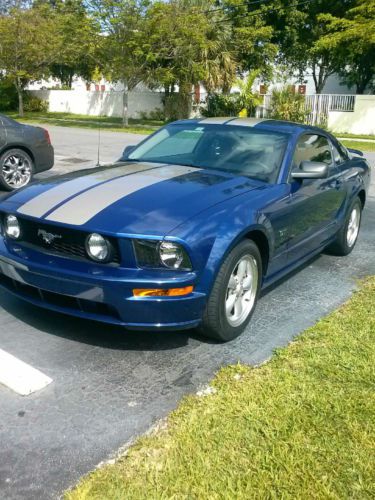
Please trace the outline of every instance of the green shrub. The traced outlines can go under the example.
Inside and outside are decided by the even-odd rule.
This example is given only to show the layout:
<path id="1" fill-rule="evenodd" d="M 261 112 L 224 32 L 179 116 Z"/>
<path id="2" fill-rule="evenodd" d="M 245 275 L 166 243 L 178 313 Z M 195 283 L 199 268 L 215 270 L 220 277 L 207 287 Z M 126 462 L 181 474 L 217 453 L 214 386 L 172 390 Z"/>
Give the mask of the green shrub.
<path id="1" fill-rule="evenodd" d="M 206 105 L 201 107 L 200 111 L 202 115 L 207 117 L 228 116 L 237 116 L 242 108 L 242 103 L 239 94 L 222 94 L 214 93 L 209 95 L 206 100 Z"/>
<path id="2" fill-rule="evenodd" d="M 164 111 L 163 110 L 159 108 L 155 108 L 155 109 L 148 112 L 143 111 L 139 113 L 140 119 L 143 120 L 160 121 L 164 121 L 165 117 Z"/>
<path id="3" fill-rule="evenodd" d="M 0 78 L 0 111 L 16 111 L 18 106 L 18 97 L 16 89 L 12 82 L 8 79 L 4 78 Z"/>
<path id="4" fill-rule="evenodd" d="M 305 107 L 305 98 L 303 95 L 293 92 L 287 85 L 282 88 L 280 89 L 273 89 L 271 97 L 271 106 L 269 111 L 270 117 L 274 119 L 285 120 L 302 123 L 306 122 L 308 116 L 311 111 Z"/>
<path id="5" fill-rule="evenodd" d="M 29 112 L 47 112 L 49 106 L 47 101 L 43 100 L 36 96 L 28 92 L 25 93 L 24 102 L 24 111 Z"/>

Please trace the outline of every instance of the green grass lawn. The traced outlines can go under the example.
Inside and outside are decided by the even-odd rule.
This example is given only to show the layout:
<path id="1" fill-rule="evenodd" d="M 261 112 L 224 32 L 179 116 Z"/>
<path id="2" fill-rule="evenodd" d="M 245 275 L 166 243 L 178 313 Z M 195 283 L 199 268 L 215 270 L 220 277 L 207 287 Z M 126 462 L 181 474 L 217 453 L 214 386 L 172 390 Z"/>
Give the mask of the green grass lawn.
<path id="1" fill-rule="evenodd" d="M 357 135 L 353 134 L 348 134 L 334 133 L 335 136 L 342 138 L 353 139 L 351 138 L 358 139 L 363 139 L 374 140 L 375 142 L 375 135 L 365 135 L 361 134 Z"/>
<path id="2" fill-rule="evenodd" d="M 187 396 L 161 427 L 148 437 L 141 437 L 115 464 L 106 466 L 86 476 L 73 491 L 66 493 L 66 500 L 101 499 L 217 499 L 232 498 L 255 499 L 369 499 L 375 497 L 375 277 L 364 283 L 347 304 L 320 321 L 287 347 L 277 351 L 269 362 L 256 368 L 240 365 L 223 368 L 211 383 L 214 390 L 209 396 Z"/>
<path id="3" fill-rule="evenodd" d="M 375 142 L 365 142 L 346 140 L 346 139 L 341 141 L 347 148 L 351 148 L 359 150 L 365 152 L 374 152 L 375 150 Z"/>
<path id="4" fill-rule="evenodd" d="M 155 120 L 143 120 L 129 119 L 129 127 L 123 127 L 121 118 L 111 117 L 90 116 L 67 113 L 53 113 L 27 112 L 23 118 L 19 118 L 18 113 L 5 113 L 12 118 L 25 123 L 34 123 L 55 125 L 67 127 L 74 127 L 94 129 L 102 128 L 108 131 L 123 132 L 145 134 L 149 134 L 153 132 L 158 128 L 164 124 L 164 122 Z"/>

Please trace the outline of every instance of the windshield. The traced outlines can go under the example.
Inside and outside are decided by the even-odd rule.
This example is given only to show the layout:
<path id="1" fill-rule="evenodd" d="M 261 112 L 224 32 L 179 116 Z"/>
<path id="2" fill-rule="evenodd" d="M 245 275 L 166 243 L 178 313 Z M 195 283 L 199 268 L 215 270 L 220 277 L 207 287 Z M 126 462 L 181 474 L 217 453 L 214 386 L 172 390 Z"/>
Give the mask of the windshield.
<path id="1" fill-rule="evenodd" d="M 275 182 L 283 159 L 288 139 L 287 134 L 265 131 L 245 126 L 189 124 L 177 123 L 168 126 L 162 129 L 139 146 L 132 150 L 126 159 L 130 160 L 185 165 L 202 168 L 213 169 L 246 176 L 267 182 Z"/>

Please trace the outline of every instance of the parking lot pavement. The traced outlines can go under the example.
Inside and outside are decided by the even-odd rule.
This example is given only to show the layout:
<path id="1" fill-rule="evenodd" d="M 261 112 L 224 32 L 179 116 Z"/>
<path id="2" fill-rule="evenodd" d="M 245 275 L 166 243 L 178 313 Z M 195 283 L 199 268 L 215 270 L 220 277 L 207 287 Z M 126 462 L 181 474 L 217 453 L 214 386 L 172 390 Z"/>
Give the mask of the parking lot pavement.
<path id="1" fill-rule="evenodd" d="M 245 334 L 232 343 L 223 345 L 208 342 L 192 333 L 159 333 L 127 332 L 122 329 L 67 317 L 30 306 L 0 291 L 0 348 L 34 367 L 53 380 L 46 388 L 27 397 L 20 396 L 0 385 L 0 488 L 2 499 L 55 499 L 63 490 L 76 482 L 81 475 L 87 472 L 136 435 L 145 431 L 157 420 L 173 409 L 184 394 L 193 392 L 208 381 L 221 365 L 239 361 L 256 365 L 268 358 L 276 347 L 286 345 L 294 336 L 345 301 L 355 288 L 357 279 L 375 273 L 375 190 L 374 179 L 364 215 L 362 230 L 357 246 L 351 255 L 345 258 L 322 255 L 263 296 Z"/>
<path id="2" fill-rule="evenodd" d="M 127 145 L 135 145 L 145 137 L 139 134 L 131 134 L 119 132 L 110 132 L 77 128 L 72 128 L 44 125 L 49 131 L 55 151 L 55 166 L 50 172 L 42 173 L 37 177 L 44 177 L 55 174 L 68 172 L 82 168 L 88 168 L 97 164 L 98 160 L 98 145 L 99 147 L 99 163 L 109 163 L 119 159 L 123 150 Z"/>

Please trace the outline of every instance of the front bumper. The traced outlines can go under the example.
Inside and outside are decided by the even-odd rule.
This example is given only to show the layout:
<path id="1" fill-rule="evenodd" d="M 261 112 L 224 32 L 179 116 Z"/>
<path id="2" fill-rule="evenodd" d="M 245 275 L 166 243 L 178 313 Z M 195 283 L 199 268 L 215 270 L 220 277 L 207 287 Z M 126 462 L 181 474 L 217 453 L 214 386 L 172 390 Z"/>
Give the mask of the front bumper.
<path id="1" fill-rule="evenodd" d="M 75 316 L 123 326 L 130 329 L 157 330 L 170 329 L 174 330 L 192 328 L 200 323 L 206 301 L 206 294 L 195 291 L 188 295 L 180 297 L 134 297 L 132 292 L 133 288 L 165 288 L 182 287 L 195 284 L 197 278 L 194 273 L 184 273 L 180 275 L 166 275 L 161 279 L 161 273 L 154 277 L 150 271 L 119 268 L 109 269 L 105 266 L 87 264 L 56 256 L 44 255 L 42 260 L 40 252 L 14 245 L 8 250 L 8 245 L 0 236 L 0 286 L 22 299 L 41 307 Z"/>

